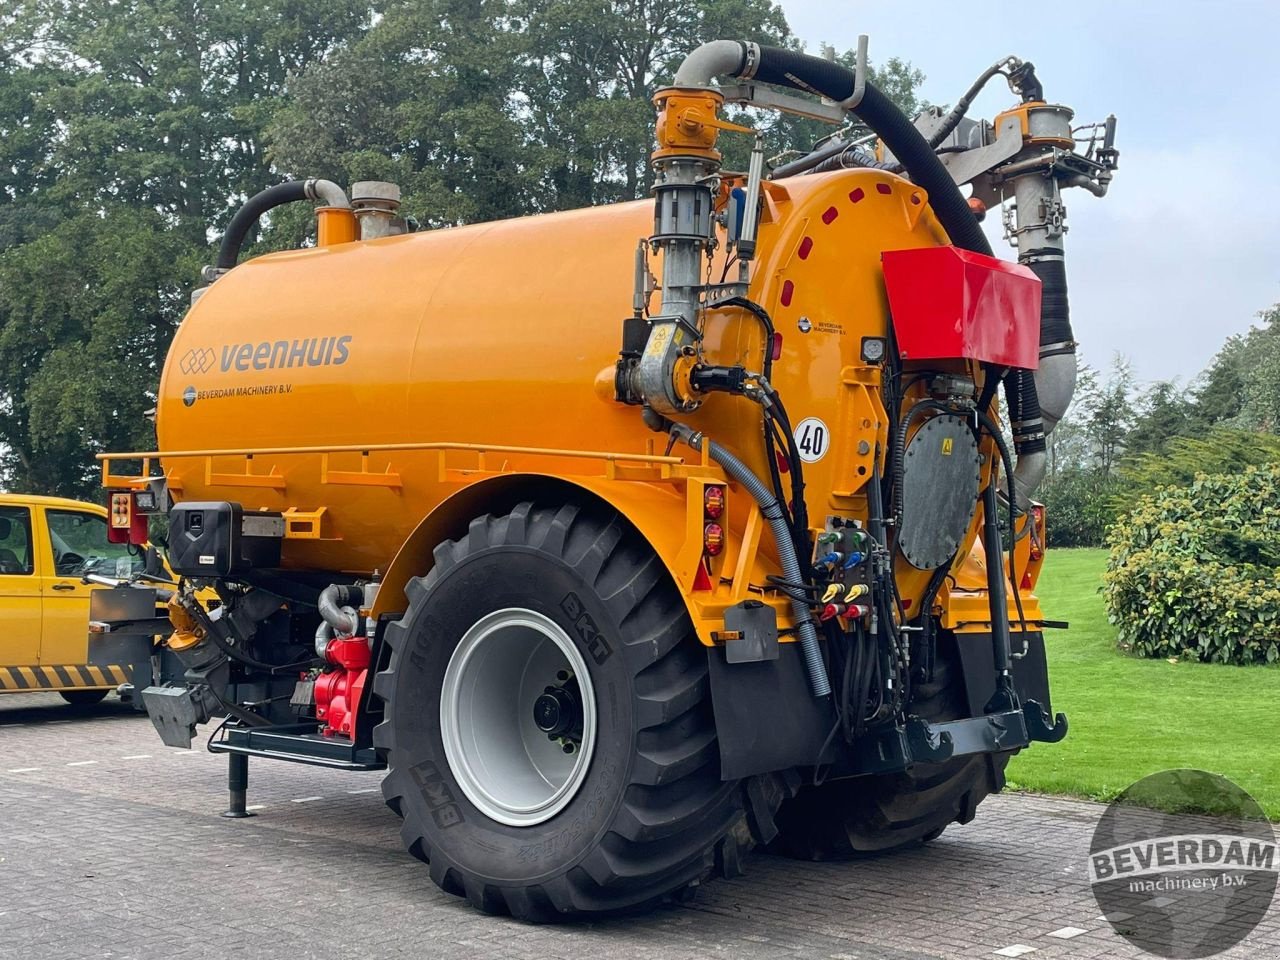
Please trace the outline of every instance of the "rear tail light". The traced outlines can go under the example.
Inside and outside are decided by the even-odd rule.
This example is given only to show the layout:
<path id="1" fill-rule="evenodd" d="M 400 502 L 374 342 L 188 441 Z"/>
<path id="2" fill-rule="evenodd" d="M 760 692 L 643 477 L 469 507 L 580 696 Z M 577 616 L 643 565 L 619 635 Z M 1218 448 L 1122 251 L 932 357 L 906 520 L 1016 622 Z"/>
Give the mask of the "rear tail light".
<path id="1" fill-rule="evenodd" d="M 723 515 L 726 496 L 725 487 L 712 485 L 706 487 L 704 493 L 704 509 L 706 517 L 716 521 Z"/>
<path id="2" fill-rule="evenodd" d="M 724 546 L 724 530 L 718 523 L 707 523 L 704 529 L 704 550 L 707 555 L 713 557 L 720 554 Z"/>
<path id="3" fill-rule="evenodd" d="M 136 509 L 134 491 L 111 491 L 109 495 L 107 540 L 111 543 L 122 543 L 139 545 L 147 543 L 149 526 L 147 515 Z"/>

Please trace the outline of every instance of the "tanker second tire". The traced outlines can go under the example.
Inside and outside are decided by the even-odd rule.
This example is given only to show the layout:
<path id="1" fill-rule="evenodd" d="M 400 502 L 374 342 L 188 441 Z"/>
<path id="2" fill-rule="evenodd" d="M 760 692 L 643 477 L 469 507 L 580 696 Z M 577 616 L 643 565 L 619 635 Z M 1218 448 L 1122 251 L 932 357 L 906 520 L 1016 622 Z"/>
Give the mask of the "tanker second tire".
<path id="1" fill-rule="evenodd" d="M 909 847 L 938 838 L 951 822 L 965 824 L 972 820 L 981 801 L 1004 787 L 1004 770 L 1012 754 L 994 753 L 953 758 L 941 764 L 918 764 L 905 771 L 852 778 L 802 787 L 798 794 L 784 803 L 777 817 L 781 832 L 770 851 L 808 861 L 850 859 Z M 946 632 L 939 637 L 933 677 L 915 689 L 910 713 L 932 721 L 954 720 L 964 715 L 964 690 L 955 636 Z"/>
<path id="2" fill-rule="evenodd" d="M 639 907 L 680 891 L 714 872 L 736 874 L 747 849 L 776 835 L 772 817 L 791 779 L 776 776 L 722 783 L 704 653 L 669 574 L 647 545 L 616 513 L 524 503 L 505 516 L 477 517 L 465 538 L 439 545 L 431 573 L 410 583 L 408 612 L 388 630 L 391 662 L 375 679 L 375 692 L 386 702 L 385 717 L 373 736 L 390 764 L 383 795 L 403 818 L 402 837 L 411 853 L 429 864 L 434 882 L 486 911 L 539 921 Z"/>

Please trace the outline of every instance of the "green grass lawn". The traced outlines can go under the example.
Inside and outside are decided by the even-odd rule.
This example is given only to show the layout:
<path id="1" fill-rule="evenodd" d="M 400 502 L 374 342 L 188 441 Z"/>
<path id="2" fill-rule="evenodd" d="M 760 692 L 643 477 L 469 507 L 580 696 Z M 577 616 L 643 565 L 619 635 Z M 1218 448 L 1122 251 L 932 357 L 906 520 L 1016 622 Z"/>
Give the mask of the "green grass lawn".
<path id="1" fill-rule="evenodd" d="M 1183 767 L 1197 768 L 1227 776 L 1254 796 L 1272 820 L 1280 820 L 1280 669 L 1273 667 L 1237 667 L 1133 658 L 1117 650 L 1099 589 L 1107 555 L 1102 549 L 1050 550 L 1038 589 L 1046 618 L 1070 621 L 1070 630 L 1046 630 L 1053 709 L 1067 713 L 1071 725 L 1066 739 L 1060 744 L 1036 744 L 1012 760 L 1007 774 L 1011 788 L 1108 800 L 1141 777 L 1160 770 Z"/>

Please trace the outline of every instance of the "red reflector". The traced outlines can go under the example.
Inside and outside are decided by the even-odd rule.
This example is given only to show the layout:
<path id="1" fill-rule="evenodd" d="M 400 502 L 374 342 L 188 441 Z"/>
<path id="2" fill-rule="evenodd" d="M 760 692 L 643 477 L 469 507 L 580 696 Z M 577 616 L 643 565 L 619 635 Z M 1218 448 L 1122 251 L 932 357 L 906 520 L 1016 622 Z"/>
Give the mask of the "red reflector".
<path id="1" fill-rule="evenodd" d="M 903 598 L 902 603 L 904 610 L 910 608 L 912 604 L 912 598 Z"/>
<path id="2" fill-rule="evenodd" d="M 888 183 L 880 182 L 876 186 L 878 192 L 885 195 L 891 194 L 892 190 L 891 186 Z"/>
<path id="3" fill-rule="evenodd" d="M 829 225 L 838 217 L 839 213 L 838 209 L 833 206 L 827 209 L 822 215 L 822 219 L 825 224 Z"/>
<path id="4" fill-rule="evenodd" d="M 780 300 L 783 306 L 788 306 L 791 304 L 794 292 L 794 283 L 790 280 L 786 280 L 783 285 L 780 296 Z"/>
<path id="5" fill-rule="evenodd" d="M 723 515 L 725 504 L 725 488 L 720 486 L 707 486 L 704 492 L 704 509 L 706 516 L 712 519 L 718 519 Z"/>
<path id="6" fill-rule="evenodd" d="M 771 350 L 771 361 L 778 361 L 781 356 L 783 340 L 783 335 L 779 332 L 775 332 L 772 337 Z"/>
<path id="7" fill-rule="evenodd" d="M 718 523 L 708 523 L 704 529 L 704 550 L 710 556 L 717 556 L 722 552 L 724 544 L 724 536 L 723 529 Z"/>
<path id="8" fill-rule="evenodd" d="M 789 472 L 789 464 L 787 460 L 781 452 L 775 451 L 775 457 L 777 461 L 779 470 L 781 473 L 785 473 Z"/>
<path id="9" fill-rule="evenodd" d="M 1024 590 L 1028 590 L 1032 589 L 1032 584 L 1031 577 L 1029 572 L 1024 572 L 1020 585 L 1020 589 Z"/>
<path id="10" fill-rule="evenodd" d="M 809 236 L 802 239 L 797 252 L 798 257 L 802 260 L 807 259 L 813 247 L 813 241 Z"/>
<path id="11" fill-rule="evenodd" d="M 693 590 L 698 591 L 708 591 L 712 590 L 712 583 L 704 564 L 700 562 L 695 577 L 693 586 Z"/>
<path id="12" fill-rule="evenodd" d="M 849 199 L 854 203 L 860 202 L 866 196 L 862 188 L 855 188 L 849 195 Z"/>

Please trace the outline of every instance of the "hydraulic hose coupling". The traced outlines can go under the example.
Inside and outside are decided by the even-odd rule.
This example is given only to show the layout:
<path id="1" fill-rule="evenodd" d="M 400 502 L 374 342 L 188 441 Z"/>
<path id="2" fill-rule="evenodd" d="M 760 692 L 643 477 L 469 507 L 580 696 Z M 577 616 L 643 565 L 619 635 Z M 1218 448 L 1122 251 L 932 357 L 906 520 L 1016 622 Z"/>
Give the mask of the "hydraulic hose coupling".
<path id="1" fill-rule="evenodd" d="M 819 621 L 826 622 L 837 617 L 845 617 L 849 619 L 860 619 L 870 615 L 871 607 L 867 604 L 835 602 L 826 604 L 819 615 Z"/>

